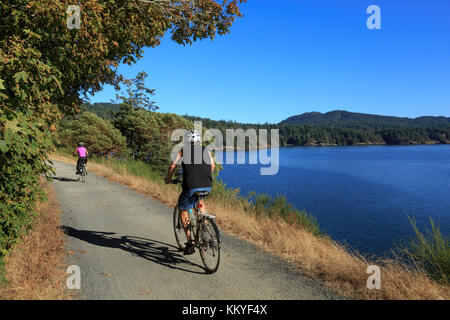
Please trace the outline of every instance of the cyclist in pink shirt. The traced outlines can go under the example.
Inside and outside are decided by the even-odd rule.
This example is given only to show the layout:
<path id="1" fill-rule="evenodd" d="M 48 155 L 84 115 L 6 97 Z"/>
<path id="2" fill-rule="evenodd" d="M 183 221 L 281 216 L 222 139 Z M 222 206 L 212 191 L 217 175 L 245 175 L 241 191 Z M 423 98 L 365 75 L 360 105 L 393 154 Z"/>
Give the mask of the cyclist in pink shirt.
<path id="1" fill-rule="evenodd" d="M 79 147 L 75 150 L 73 154 L 74 156 L 78 155 L 79 157 L 77 163 L 77 170 L 76 174 L 80 174 L 81 173 L 81 169 L 83 164 L 87 164 L 88 151 L 87 150 L 84 146 L 84 144 L 83 142 L 79 142 Z"/>

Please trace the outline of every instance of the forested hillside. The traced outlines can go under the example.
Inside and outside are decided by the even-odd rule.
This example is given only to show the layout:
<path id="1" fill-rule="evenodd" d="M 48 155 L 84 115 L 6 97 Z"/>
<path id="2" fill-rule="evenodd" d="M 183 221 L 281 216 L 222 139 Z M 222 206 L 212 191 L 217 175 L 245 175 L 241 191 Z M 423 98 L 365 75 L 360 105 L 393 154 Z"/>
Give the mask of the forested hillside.
<path id="1" fill-rule="evenodd" d="M 291 117 L 277 124 L 257 124 L 241 123 L 233 121 L 215 120 L 187 115 L 182 116 L 190 121 L 202 121 L 203 127 L 220 129 L 225 137 L 226 129 L 236 129 L 240 128 L 246 130 L 250 128 L 259 129 L 279 129 L 281 146 L 350 145 L 382 144 L 395 145 L 418 144 L 450 144 L 450 118 L 444 117 L 432 117 L 426 116 L 413 119 L 409 118 L 363 114 L 337 110 L 326 113 L 313 112 Z M 110 119 L 118 109 L 117 105 L 109 103 L 97 103 L 93 105 L 85 105 L 84 108 L 106 119 Z"/>
<path id="2" fill-rule="evenodd" d="M 219 121 L 191 116 L 184 116 L 190 121 L 201 120 L 204 127 L 220 129 L 224 133 L 227 128 L 241 128 L 245 130 L 249 128 L 262 129 L 279 129 L 281 147 L 291 145 L 295 146 L 312 145 L 346 145 L 379 144 L 401 145 L 406 144 L 423 144 L 450 143 L 450 118 L 440 117 L 422 117 L 414 119 L 352 113 L 344 111 L 334 111 L 326 114 L 316 113 L 308 113 L 290 118 L 277 124 L 247 124 L 230 121 Z"/>
<path id="3" fill-rule="evenodd" d="M 284 124 L 299 124 L 321 126 L 336 126 L 352 128 L 358 128 L 371 127 L 375 128 L 384 127 L 399 127 L 403 126 L 410 127 L 446 127 L 450 126 L 450 118 L 444 117 L 420 117 L 412 119 L 412 118 L 401 117 L 385 116 L 351 112 L 339 110 L 335 110 L 327 113 L 313 112 L 306 113 L 290 117 L 287 119 L 279 123 Z"/>

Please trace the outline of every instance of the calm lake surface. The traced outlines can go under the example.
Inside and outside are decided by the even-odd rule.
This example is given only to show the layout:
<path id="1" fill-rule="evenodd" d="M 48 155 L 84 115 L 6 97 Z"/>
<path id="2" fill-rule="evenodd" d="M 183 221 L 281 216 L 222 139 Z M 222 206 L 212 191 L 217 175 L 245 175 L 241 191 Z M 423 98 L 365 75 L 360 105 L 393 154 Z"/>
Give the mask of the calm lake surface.
<path id="1" fill-rule="evenodd" d="M 223 164 L 224 168 L 219 177 L 230 187 L 240 188 L 241 194 L 246 195 L 251 191 L 273 195 L 284 195 L 297 209 L 304 209 L 316 217 L 322 230 L 337 241 L 346 243 L 363 254 L 385 255 L 395 244 L 415 235 L 407 216 L 415 216 L 419 226 L 430 228 L 429 217 L 439 224 L 442 233 L 446 235 L 450 234 L 450 145 L 431 145 L 426 146 L 295 147 L 279 149 L 279 170 L 276 175 L 266 176 L 260 175 L 260 165 L 240 164 Z M 249 151 L 233 152 L 235 157 L 240 153 L 244 153 L 248 162 Z"/>

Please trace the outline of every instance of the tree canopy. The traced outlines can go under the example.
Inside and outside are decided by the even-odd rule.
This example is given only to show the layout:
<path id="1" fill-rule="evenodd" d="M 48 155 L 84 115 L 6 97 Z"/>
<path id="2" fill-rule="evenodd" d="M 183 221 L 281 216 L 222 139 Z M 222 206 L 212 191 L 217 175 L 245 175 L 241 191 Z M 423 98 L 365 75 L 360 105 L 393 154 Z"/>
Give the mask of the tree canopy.
<path id="1" fill-rule="evenodd" d="M 171 132 L 176 129 L 189 129 L 194 126 L 191 122 L 179 116 L 172 114 L 153 112 L 144 109 L 130 108 L 124 105 L 122 112 L 118 112 L 114 121 L 115 127 L 119 129 L 124 137 L 126 137 L 128 147 L 133 153 L 134 157 L 148 163 L 151 168 L 156 171 L 162 173 L 167 170 L 167 166 L 170 162 L 170 155 L 175 143 L 171 141 L 170 136 Z"/>
<path id="2" fill-rule="evenodd" d="M 122 155 L 126 154 L 126 140 L 116 128 L 107 120 L 105 120 L 90 112 L 83 112 L 82 114 L 74 116 L 66 116 L 60 123 L 60 127 L 58 131 L 58 139 L 61 146 L 71 148 L 75 148 L 80 141 L 84 142 L 90 154 L 93 155 L 103 156 L 109 154 Z"/>
<path id="3" fill-rule="evenodd" d="M 24 105 L 19 103 L 14 105 L 16 109 L 42 108 L 58 106 L 62 111 L 69 112 L 80 104 L 79 94 L 96 92 L 106 83 L 118 86 L 122 78 L 116 70 L 119 63 L 132 64 L 142 57 L 143 47 L 155 47 L 159 45 L 162 37 L 170 30 L 173 41 L 182 44 L 190 44 L 195 41 L 227 33 L 236 17 L 241 16 L 238 5 L 243 0 L 226 0 L 221 3 L 211 0 L 172 1 L 145 0 L 91 0 L 80 2 L 81 22 L 81 29 L 68 29 L 66 8 L 74 3 L 68 0 L 61 1 L 51 0 L 6 0 L 1 3 L 0 22 L 0 54 L 3 60 L 0 66 L 0 82 L 3 89 L 2 96 L 4 105 L 12 105 L 15 95 L 24 100 L 36 99 L 40 92 L 46 92 L 47 104 L 37 103 Z"/>

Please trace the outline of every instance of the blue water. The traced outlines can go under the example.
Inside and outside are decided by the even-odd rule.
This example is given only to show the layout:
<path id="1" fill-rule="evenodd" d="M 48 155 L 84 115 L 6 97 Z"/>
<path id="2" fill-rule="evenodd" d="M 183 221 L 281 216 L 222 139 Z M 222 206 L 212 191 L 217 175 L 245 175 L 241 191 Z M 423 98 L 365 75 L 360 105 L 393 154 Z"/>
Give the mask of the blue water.
<path id="1" fill-rule="evenodd" d="M 419 227 L 429 227 L 429 217 L 439 223 L 441 232 L 448 236 L 450 232 L 450 145 L 431 145 L 429 146 L 369 146 L 347 147 L 296 147 L 279 149 L 279 171 L 276 175 L 268 176 L 259 175 L 261 165 L 239 164 L 223 164 L 224 168 L 219 177 L 230 187 L 240 188 L 241 194 L 245 195 L 252 191 L 271 195 L 282 194 L 297 208 L 304 209 L 316 217 L 322 230 L 339 242 L 345 243 L 364 254 L 386 255 L 394 245 L 414 236 L 412 228 L 407 216 L 415 216 Z M 244 152 L 248 160 L 249 151 L 238 151 L 233 155 Z"/>

